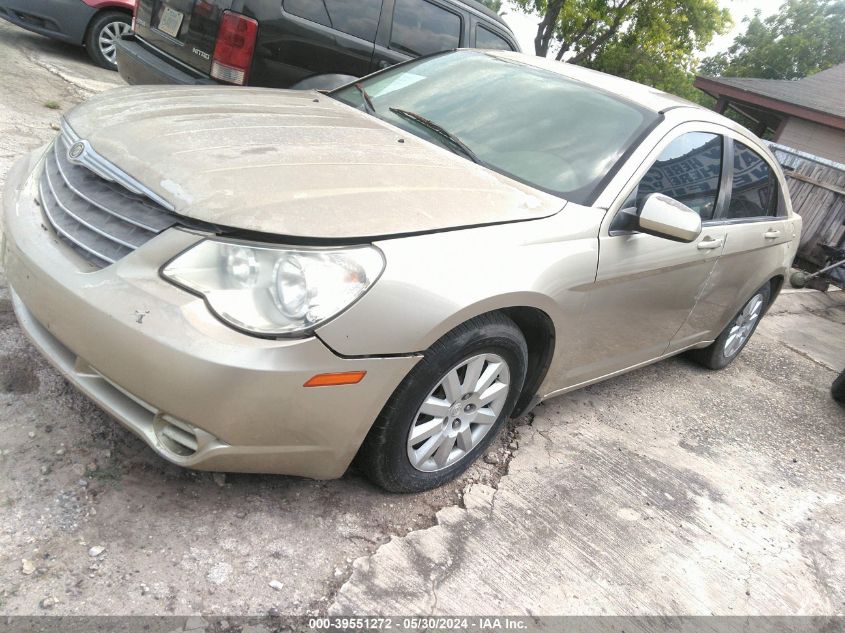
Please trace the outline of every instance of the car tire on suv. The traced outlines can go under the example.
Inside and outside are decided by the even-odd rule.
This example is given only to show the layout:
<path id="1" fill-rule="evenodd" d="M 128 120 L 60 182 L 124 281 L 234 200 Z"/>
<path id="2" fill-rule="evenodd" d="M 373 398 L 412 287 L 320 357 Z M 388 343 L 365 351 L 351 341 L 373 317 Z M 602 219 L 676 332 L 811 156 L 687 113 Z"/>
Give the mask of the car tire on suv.
<path id="1" fill-rule="evenodd" d="M 767 308 L 771 299 L 771 288 L 768 282 L 753 294 L 740 311 L 730 322 L 711 345 L 701 349 L 691 350 L 688 354 L 693 360 L 706 367 L 714 370 L 721 369 L 733 362 L 751 338 Z"/>
<path id="2" fill-rule="evenodd" d="M 495 312 L 479 316 L 449 332 L 431 346 L 388 401 L 358 452 L 356 464 L 374 483 L 391 492 L 419 492 L 440 486 L 461 474 L 486 450 L 512 412 L 525 380 L 527 361 L 527 345 L 521 332 L 514 322 L 502 313 Z M 427 459 L 411 457 L 427 453 L 438 442 L 443 449 Z M 495 392 L 498 396 L 489 403 L 486 399 Z"/>
<path id="3" fill-rule="evenodd" d="M 102 11 L 93 18 L 88 28 L 85 39 L 85 47 L 90 57 L 97 65 L 110 70 L 117 70 L 116 51 L 116 41 L 118 37 L 131 31 L 131 18 L 127 13 L 120 11 Z"/>

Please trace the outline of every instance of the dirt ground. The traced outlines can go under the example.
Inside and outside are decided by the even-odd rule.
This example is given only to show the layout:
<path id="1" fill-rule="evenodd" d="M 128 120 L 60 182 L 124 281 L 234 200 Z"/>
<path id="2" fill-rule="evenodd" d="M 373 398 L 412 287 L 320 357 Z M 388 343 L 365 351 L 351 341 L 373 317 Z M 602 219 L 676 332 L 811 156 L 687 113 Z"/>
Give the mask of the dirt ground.
<path id="1" fill-rule="evenodd" d="M 845 410 L 832 403 L 826 390 L 845 361 L 845 301 L 796 293 L 783 298 L 738 361 L 724 372 L 709 373 L 680 358 L 549 401 L 515 424 L 488 460 L 479 462 L 460 481 L 428 494 L 387 496 L 353 471 L 338 481 L 317 482 L 287 477 L 201 474 L 169 465 L 72 389 L 32 348 L 15 322 L 4 275 L 0 274 L 0 614 L 200 614 L 435 613 L 580 614 L 693 613 L 842 614 L 845 610 L 845 453 Z M 58 44 L 0 22 L 0 184 L 15 158 L 53 138 L 60 114 L 93 93 L 121 84 L 118 75 L 92 67 L 82 50 Z"/>

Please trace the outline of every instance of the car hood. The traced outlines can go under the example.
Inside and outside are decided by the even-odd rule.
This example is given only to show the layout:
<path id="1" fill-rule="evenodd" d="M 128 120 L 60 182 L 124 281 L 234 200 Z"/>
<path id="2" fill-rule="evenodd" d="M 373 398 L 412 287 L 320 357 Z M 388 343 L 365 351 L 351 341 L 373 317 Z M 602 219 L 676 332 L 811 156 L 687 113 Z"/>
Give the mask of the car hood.
<path id="1" fill-rule="evenodd" d="M 384 236 L 540 218 L 557 213 L 565 203 L 560 199 L 514 181 L 317 92 L 224 87 L 147 87 L 123 88 L 104 93 L 75 108 L 65 118 L 70 127 L 98 153 L 173 205 L 175 213 L 202 221 L 246 230 L 290 236 L 338 239 Z"/>

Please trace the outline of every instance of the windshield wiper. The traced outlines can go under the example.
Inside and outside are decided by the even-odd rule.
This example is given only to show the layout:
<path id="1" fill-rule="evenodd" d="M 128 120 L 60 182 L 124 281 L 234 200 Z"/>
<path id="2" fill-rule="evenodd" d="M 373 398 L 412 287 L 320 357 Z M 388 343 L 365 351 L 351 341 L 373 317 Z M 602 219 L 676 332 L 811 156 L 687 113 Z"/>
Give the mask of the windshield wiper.
<path id="1" fill-rule="evenodd" d="M 361 94 L 366 111 L 371 115 L 375 115 L 376 111 L 374 105 L 370 96 L 364 87 L 359 83 L 355 83 L 354 86 L 358 91 Z"/>
<path id="2" fill-rule="evenodd" d="M 422 125 L 445 139 L 455 147 L 470 160 L 478 164 L 483 164 L 477 155 L 457 137 L 439 125 L 419 114 L 406 110 L 400 108 L 390 107 L 389 110 L 398 115 L 416 122 Z"/>

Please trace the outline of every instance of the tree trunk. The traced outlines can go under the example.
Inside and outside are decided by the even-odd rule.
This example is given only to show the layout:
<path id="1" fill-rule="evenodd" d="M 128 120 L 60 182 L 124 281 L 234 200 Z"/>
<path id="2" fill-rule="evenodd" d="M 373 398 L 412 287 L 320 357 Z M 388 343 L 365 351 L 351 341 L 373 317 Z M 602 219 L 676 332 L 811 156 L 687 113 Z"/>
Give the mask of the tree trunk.
<path id="1" fill-rule="evenodd" d="M 565 2 L 565 0 L 549 0 L 543 19 L 538 25 L 537 34 L 534 40 L 535 48 L 535 55 L 545 58 L 548 53 L 550 43 L 553 37 L 556 24 Z"/>

